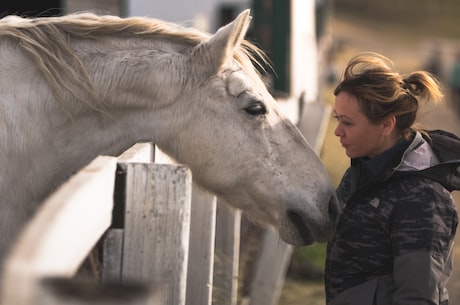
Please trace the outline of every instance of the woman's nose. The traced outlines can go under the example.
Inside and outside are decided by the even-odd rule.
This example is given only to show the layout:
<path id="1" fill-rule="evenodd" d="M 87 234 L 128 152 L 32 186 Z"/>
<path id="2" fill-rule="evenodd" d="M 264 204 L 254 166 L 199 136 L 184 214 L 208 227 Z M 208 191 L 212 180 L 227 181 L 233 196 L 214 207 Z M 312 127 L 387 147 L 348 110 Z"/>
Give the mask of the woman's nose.
<path id="1" fill-rule="evenodd" d="M 343 133 L 341 128 L 340 125 L 341 124 L 338 124 L 334 131 L 334 135 L 338 137 L 341 137 Z"/>

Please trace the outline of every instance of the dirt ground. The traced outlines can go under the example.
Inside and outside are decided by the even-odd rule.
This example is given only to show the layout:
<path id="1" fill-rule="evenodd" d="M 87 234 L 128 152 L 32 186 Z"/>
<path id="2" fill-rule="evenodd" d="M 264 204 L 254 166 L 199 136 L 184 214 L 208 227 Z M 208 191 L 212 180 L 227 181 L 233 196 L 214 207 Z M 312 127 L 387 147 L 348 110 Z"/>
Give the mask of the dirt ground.
<path id="1" fill-rule="evenodd" d="M 391 30 L 387 31 L 358 24 L 342 21 L 335 19 L 330 26 L 331 37 L 338 47 L 335 59 L 334 69 L 341 72 L 348 60 L 359 52 L 370 51 L 378 52 L 390 58 L 402 74 L 417 70 L 422 69 L 426 59 L 427 49 L 431 38 L 418 37 L 409 39 L 397 32 Z M 446 92 L 446 100 L 442 105 L 432 106 L 423 106 L 420 112 L 419 121 L 425 129 L 443 129 L 460 135 L 460 117 L 454 109 L 447 89 Z M 324 305 L 323 283 L 319 282 L 302 282 L 287 278 L 280 300 L 278 305 Z M 323 150 L 322 157 L 326 165 L 333 163 L 335 172 L 331 172 L 332 180 L 336 183 L 345 169 L 348 165 L 348 160 L 337 157 L 336 152 L 343 153 L 339 143 L 333 135 L 334 123 L 331 122 L 327 132 Z M 450 304 L 460 304 L 460 231 L 459 229 L 455 249 L 454 272 L 449 282 L 448 287 L 450 298 Z M 460 212 L 460 192 L 456 191 L 453 195 L 458 205 Z M 332 99 L 332 89 L 325 87 L 331 91 L 324 96 L 325 100 Z"/>

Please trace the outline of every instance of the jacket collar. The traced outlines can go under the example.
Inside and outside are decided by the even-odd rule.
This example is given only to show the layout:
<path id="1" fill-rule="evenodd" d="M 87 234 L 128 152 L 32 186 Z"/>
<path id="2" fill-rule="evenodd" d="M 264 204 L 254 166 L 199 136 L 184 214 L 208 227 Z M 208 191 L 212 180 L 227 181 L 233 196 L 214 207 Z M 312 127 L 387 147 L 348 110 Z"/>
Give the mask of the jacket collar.
<path id="1" fill-rule="evenodd" d="M 405 151 L 402 156 L 400 163 L 393 169 L 399 171 L 410 171 L 423 170 L 438 164 L 440 163 L 432 148 L 426 140 L 425 140 L 420 132 L 416 132 L 414 138 Z"/>
<path id="2" fill-rule="evenodd" d="M 351 189 L 355 190 L 365 185 L 369 185 L 375 182 L 384 181 L 395 175 L 415 175 L 422 176 L 437 181 L 450 191 L 455 190 L 460 190 L 460 139 L 454 135 L 444 131 L 438 130 L 426 131 L 428 136 L 423 136 L 421 132 L 416 132 L 411 142 L 401 140 L 394 146 L 380 155 L 371 159 L 365 158 L 351 159 Z"/>
<path id="3" fill-rule="evenodd" d="M 402 156 L 410 144 L 411 143 L 402 139 L 392 147 L 376 157 L 370 159 L 366 157 L 351 159 L 351 184 L 352 190 L 357 190 L 357 189 L 375 182 L 387 180 L 394 172 L 394 168 L 400 161 Z"/>

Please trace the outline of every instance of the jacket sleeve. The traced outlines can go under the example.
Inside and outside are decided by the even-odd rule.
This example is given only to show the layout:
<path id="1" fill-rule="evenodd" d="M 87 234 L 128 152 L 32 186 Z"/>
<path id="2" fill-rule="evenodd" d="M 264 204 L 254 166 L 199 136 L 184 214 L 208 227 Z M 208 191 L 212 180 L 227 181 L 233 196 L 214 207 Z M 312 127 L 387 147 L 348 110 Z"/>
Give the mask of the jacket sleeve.
<path id="1" fill-rule="evenodd" d="M 395 292 L 393 296 L 393 305 L 447 305 L 448 297 L 445 286 L 452 267 L 447 261 L 448 267 L 444 261 L 444 257 L 437 255 L 433 255 L 429 252 L 412 252 L 394 258 L 394 272 L 393 277 L 395 288 Z M 448 272 L 446 267 L 450 269 Z"/>
<path id="2" fill-rule="evenodd" d="M 403 187 L 407 187 L 405 195 L 401 196 L 394 211 L 390 227 L 390 239 L 393 258 L 393 275 L 395 290 L 393 301 L 393 305 L 436 305 L 447 304 L 447 293 L 445 289 L 445 285 L 451 273 L 451 255 L 457 222 L 457 216 L 454 204 L 448 192 L 438 184 L 415 178 Z"/>

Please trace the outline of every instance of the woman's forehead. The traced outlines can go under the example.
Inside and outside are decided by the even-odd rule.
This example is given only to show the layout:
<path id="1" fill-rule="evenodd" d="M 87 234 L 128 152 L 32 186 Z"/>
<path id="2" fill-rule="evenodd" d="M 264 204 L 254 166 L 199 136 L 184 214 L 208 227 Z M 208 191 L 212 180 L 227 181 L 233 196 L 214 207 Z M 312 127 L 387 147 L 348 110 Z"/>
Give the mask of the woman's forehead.
<path id="1" fill-rule="evenodd" d="M 347 92 L 342 91 L 336 96 L 335 101 L 335 106 L 334 111 L 335 109 L 336 113 L 341 112 L 352 112 L 359 111 L 359 105 L 355 96 Z"/>

